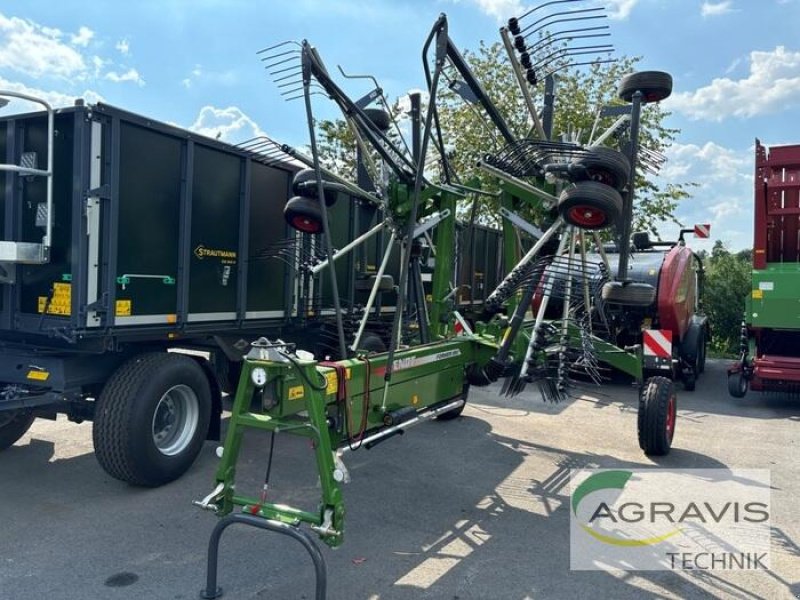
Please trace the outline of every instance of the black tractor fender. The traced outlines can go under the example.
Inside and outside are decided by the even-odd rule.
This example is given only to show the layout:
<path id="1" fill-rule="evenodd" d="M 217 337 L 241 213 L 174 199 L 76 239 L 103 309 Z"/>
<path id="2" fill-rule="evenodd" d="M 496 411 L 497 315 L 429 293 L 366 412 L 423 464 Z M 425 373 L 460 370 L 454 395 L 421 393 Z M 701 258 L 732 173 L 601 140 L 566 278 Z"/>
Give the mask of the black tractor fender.
<path id="1" fill-rule="evenodd" d="M 692 364 L 697 357 L 698 342 L 703 336 L 707 345 L 709 338 L 710 329 L 707 316 L 695 314 L 691 318 L 687 330 L 680 343 L 679 348 L 680 356 Z"/>

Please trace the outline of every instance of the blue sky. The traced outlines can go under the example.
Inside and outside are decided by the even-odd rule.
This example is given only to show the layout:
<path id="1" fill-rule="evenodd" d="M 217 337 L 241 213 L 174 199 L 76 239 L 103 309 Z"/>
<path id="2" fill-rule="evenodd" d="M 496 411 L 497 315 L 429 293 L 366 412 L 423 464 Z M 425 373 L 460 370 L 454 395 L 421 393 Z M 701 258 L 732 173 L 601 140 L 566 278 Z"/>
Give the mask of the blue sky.
<path id="1" fill-rule="evenodd" d="M 40 94 L 58 106 L 69 105 L 74 97 L 103 101 L 155 118 L 236 142 L 262 132 L 297 146 L 306 143 L 307 134 L 302 102 L 284 103 L 256 56 L 256 50 L 280 41 L 307 39 L 317 46 L 330 69 L 339 63 L 347 72 L 375 74 L 390 99 L 424 86 L 419 49 L 439 12 L 448 13 L 451 37 L 461 48 L 476 48 L 480 41 L 497 42 L 499 25 L 532 4 L 511 0 L 307 0 L 252 2 L 228 0 L 101 2 L 6 0 L 0 9 L 0 88 Z M 673 181 L 699 183 L 692 198 L 682 203 L 676 214 L 686 224 L 712 222 L 712 236 L 735 250 L 752 246 L 753 143 L 756 136 L 768 145 L 800 142 L 800 47 L 796 32 L 800 17 L 800 0 L 608 0 L 612 38 L 618 54 L 643 57 L 640 68 L 669 71 L 675 80 L 674 95 L 666 103 L 672 113 L 667 124 L 682 129 L 661 176 Z M 356 96 L 368 89 L 363 86 L 345 86 Z M 694 242 L 695 248 L 710 247 L 710 243 Z"/>

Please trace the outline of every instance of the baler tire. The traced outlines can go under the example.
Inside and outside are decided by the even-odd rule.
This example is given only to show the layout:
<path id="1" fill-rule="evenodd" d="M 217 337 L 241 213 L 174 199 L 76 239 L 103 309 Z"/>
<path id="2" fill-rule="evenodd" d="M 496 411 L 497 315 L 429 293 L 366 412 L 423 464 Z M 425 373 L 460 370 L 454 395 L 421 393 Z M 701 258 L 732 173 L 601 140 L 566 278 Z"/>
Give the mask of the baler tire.
<path id="1" fill-rule="evenodd" d="M 575 158 L 571 164 L 582 168 L 577 171 L 585 171 L 589 181 L 594 181 L 605 184 L 617 190 L 621 190 L 626 187 L 630 175 L 631 167 L 628 158 L 622 153 L 614 149 L 602 146 L 588 148 L 586 152 Z"/>
<path id="2" fill-rule="evenodd" d="M 689 391 L 695 391 L 698 374 L 696 370 L 690 367 L 683 375 L 682 379 L 683 385 L 684 390 Z"/>
<path id="3" fill-rule="evenodd" d="M 730 395 L 735 398 L 743 398 L 746 394 L 750 385 L 744 375 L 741 371 L 735 373 L 729 373 L 728 378 L 728 390 Z"/>
<path id="4" fill-rule="evenodd" d="M 294 176 L 292 182 L 292 191 L 295 196 L 299 196 L 311 199 L 315 202 L 318 198 L 316 183 L 316 173 L 314 169 L 304 169 L 297 172 Z M 337 192 L 330 190 L 324 190 L 325 205 L 329 207 L 336 203 L 337 197 Z M 310 188 L 303 185 L 308 182 L 312 182 L 315 184 Z"/>
<path id="5" fill-rule="evenodd" d="M 567 223 L 580 229 L 594 231 L 613 226 L 621 216 L 623 202 L 619 192 L 612 187 L 596 181 L 581 181 L 561 193 L 558 203 L 558 210 L 562 217 Z"/>
<path id="6" fill-rule="evenodd" d="M 4 450 L 10 447 L 15 443 L 28 431 L 35 419 L 33 414 L 24 410 L 16 410 L 0 413 L 0 451 Z"/>
<path id="7" fill-rule="evenodd" d="M 677 413 L 677 399 L 673 382 L 665 377 L 655 376 L 647 380 L 640 393 L 637 421 L 638 439 L 640 447 L 648 456 L 661 456 L 669 454 L 674 436 Z"/>
<path id="8" fill-rule="evenodd" d="M 365 108 L 364 112 L 369 120 L 374 124 L 376 128 L 382 132 L 386 132 L 390 129 L 392 121 L 391 117 L 388 112 L 380 108 Z"/>
<path id="9" fill-rule="evenodd" d="M 436 419 L 440 421 L 448 421 L 453 420 L 459 417 L 462 413 L 466 405 L 469 392 L 470 384 L 465 382 L 460 398 L 464 400 L 464 403 L 459 407 L 443 413 L 437 416 Z"/>
<path id="10" fill-rule="evenodd" d="M 292 227 L 304 233 L 313 234 L 317 234 L 321 232 L 323 228 L 322 221 L 322 214 L 319 202 L 315 199 L 297 196 L 290 199 L 284 207 L 284 217 L 287 223 Z"/>
<path id="11" fill-rule="evenodd" d="M 603 285 L 601 292 L 602 299 L 607 303 L 616 304 L 624 306 L 635 306 L 646 307 L 652 305 L 655 299 L 656 291 L 654 287 L 648 284 L 636 282 L 624 282 L 612 281 Z"/>
<path id="12" fill-rule="evenodd" d="M 698 374 L 703 373 L 705 369 L 706 357 L 707 352 L 706 339 L 705 331 L 703 331 L 700 336 L 698 343 L 698 347 L 697 370 Z"/>
<path id="13" fill-rule="evenodd" d="M 668 73 L 657 71 L 643 71 L 629 74 L 623 77 L 618 86 L 617 93 L 619 98 L 627 102 L 632 102 L 634 94 L 638 91 L 642 93 L 643 101 L 648 103 L 653 102 L 659 102 L 669 97 L 672 92 L 673 83 L 672 76 Z"/>
<path id="14" fill-rule="evenodd" d="M 106 472 L 114 478 L 136 486 L 154 487 L 173 481 L 185 473 L 196 459 L 208 432 L 212 403 L 210 385 L 204 370 L 194 358 L 176 353 L 155 352 L 138 355 L 122 365 L 109 379 L 96 402 L 93 429 L 93 441 L 97 460 Z"/>

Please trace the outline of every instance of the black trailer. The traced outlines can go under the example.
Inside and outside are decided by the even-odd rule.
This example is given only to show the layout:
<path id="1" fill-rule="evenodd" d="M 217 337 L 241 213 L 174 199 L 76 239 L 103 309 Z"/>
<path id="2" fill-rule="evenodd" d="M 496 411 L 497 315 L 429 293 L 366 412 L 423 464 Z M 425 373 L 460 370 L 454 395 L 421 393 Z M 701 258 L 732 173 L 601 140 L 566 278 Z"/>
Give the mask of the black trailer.
<path id="1" fill-rule="evenodd" d="M 101 465 L 114 477 L 138 485 L 158 485 L 179 477 L 192 463 L 205 439 L 219 439 L 222 393 L 235 389 L 242 356 L 258 336 L 281 337 L 321 355 L 335 352 L 331 291 L 324 272 L 311 273 L 324 255 L 316 238 L 290 228 L 283 217 L 295 173 L 305 166 L 287 155 L 280 159 L 241 147 L 233 146 L 103 104 L 85 105 L 79 102 L 72 108 L 0 118 L 0 232 L 0 450 L 11 445 L 25 433 L 35 417 L 53 418 L 61 412 L 74 421 L 92 420 L 95 451 Z M 381 233 L 335 262 L 346 327 L 353 329 L 363 307 L 384 243 Z M 456 298 L 471 310 L 500 277 L 500 234 L 480 228 L 478 244 L 469 244 L 469 227 L 459 237 L 472 251 L 455 282 L 459 289 L 475 290 Z M 382 221 L 380 207 L 342 193 L 330 210 L 333 245 L 340 248 Z M 385 316 L 393 311 L 396 292 L 390 284 L 377 298 L 363 347 L 379 351 L 386 340 Z M 389 279 L 400 270 L 397 252 L 386 270 Z M 479 283 L 474 283 L 476 265 L 483 265 Z"/>

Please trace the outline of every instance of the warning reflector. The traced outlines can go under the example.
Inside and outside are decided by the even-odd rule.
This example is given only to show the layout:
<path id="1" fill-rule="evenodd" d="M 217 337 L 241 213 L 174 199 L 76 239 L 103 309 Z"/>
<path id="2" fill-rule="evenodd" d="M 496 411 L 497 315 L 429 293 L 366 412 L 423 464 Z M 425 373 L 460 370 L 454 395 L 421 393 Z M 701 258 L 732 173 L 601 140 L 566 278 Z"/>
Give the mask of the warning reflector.
<path id="1" fill-rule="evenodd" d="M 709 238 L 710 234 L 710 230 L 711 224 L 694 224 L 694 233 L 695 237 L 700 238 Z"/>
<path id="2" fill-rule="evenodd" d="M 645 355 L 656 356 L 662 358 L 672 358 L 672 331 L 668 330 L 645 330 L 643 333 L 643 350 Z"/>

